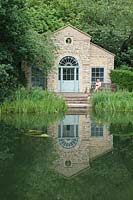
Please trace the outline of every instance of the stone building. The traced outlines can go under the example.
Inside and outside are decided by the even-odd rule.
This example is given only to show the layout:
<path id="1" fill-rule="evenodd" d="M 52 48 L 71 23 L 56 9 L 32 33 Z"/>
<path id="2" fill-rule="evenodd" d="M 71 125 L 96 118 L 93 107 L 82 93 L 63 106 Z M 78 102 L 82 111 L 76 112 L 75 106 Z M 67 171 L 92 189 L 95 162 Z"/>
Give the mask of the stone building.
<path id="1" fill-rule="evenodd" d="M 91 42 L 91 36 L 85 33 L 70 25 L 69 25 L 57 30 L 53 34 L 53 40 L 57 48 L 55 61 L 54 66 L 48 78 L 48 89 L 55 92 L 82 92 L 89 91 L 93 83 L 99 78 L 101 82 L 110 83 L 110 78 L 109 76 L 110 72 L 114 67 L 114 54 L 113 54 L 97 45 Z"/>
<path id="2" fill-rule="evenodd" d="M 101 123 L 96 123 L 96 122 L 91 120 L 91 119 L 88 113 L 87 115 L 66 115 L 63 120 L 54 123 L 48 127 L 48 133 L 53 139 L 53 141 L 55 145 L 55 151 L 57 155 L 57 159 L 55 160 L 53 164 L 53 168 L 59 173 L 63 175 L 68 178 L 69 178 L 82 172 L 82 171 L 91 167 L 91 162 L 98 157 L 101 156 L 106 153 L 112 151 L 113 147 L 113 137 L 110 133 L 107 125 L 105 125 Z"/>
<path id="3" fill-rule="evenodd" d="M 70 25 L 64 27 L 59 29 L 53 33 L 52 38 L 54 43 L 57 48 L 56 48 L 54 65 L 51 70 L 48 76 L 47 82 L 47 86 L 48 90 L 55 92 L 81 92 L 90 91 L 91 85 L 95 83 L 96 79 L 100 79 L 104 83 L 110 83 L 110 75 L 109 77 L 110 72 L 114 67 L 114 54 L 99 46 L 91 42 L 91 36 L 74 27 Z M 31 69 L 30 68 L 26 70 L 28 83 L 28 86 L 44 86 L 44 76 L 39 69 L 35 68 Z M 24 66 L 25 70 L 28 66 Z"/>

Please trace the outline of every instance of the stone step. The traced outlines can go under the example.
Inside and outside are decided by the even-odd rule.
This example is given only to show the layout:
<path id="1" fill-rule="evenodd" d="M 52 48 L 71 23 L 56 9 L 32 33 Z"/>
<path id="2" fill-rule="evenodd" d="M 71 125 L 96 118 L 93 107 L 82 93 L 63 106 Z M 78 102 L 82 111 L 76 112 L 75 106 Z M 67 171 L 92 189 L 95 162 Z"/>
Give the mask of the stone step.
<path id="1" fill-rule="evenodd" d="M 81 109 L 77 108 L 68 108 L 67 113 L 67 115 L 87 115 L 88 113 L 88 108 L 79 108 Z"/>
<path id="2" fill-rule="evenodd" d="M 88 94 L 84 93 L 57 93 L 57 95 L 62 96 L 62 97 L 65 101 L 68 107 L 69 108 L 71 109 L 72 108 L 76 109 L 79 108 L 77 109 L 81 108 L 79 109 L 83 108 L 87 108 L 89 107 L 88 100 L 89 96 L 88 98 Z"/>
<path id="3" fill-rule="evenodd" d="M 65 97 L 63 96 L 64 99 L 69 100 L 73 99 L 73 100 L 77 99 L 80 100 L 84 100 L 89 98 L 87 97 Z"/>
<path id="4" fill-rule="evenodd" d="M 66 98 L 62 98 L 66 101 L 88 101 L 88 99 L 86 98 L 68 98 L 70 99 Z"/>
<path id="5" fill-rule="evenodd" d="M 88 104 L 88 102 L 84 102 L 76 101 L 65 101 L 66 104 Z"/>
<path id="6" fill-rule="evenodd" d="M 66 104 L 88 104 L 88 102 L 86 101 L 66 101 L 65 100 Z"/>
<path id="7" fill-rule="evenodd" d="M 58 93 L 56 94 L 64 97 L 75 97 L 73 98 L 80 97 L 88 97 L 88 94 L 84 93 Z"/>
<path id="8" fill-rule="evenodd" d="M 89 106 L 89 104 L 72 104 L 68 103 L 67 106 L 70 108 L 88 108 Z"/>

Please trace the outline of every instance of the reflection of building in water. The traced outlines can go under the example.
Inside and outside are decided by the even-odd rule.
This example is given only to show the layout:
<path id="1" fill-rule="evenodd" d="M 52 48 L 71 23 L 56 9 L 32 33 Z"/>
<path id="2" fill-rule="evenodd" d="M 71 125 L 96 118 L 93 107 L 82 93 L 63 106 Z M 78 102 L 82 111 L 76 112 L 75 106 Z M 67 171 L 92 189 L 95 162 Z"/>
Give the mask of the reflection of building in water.
<path id="1" fill-rule="evenodd" d="M 59 157 L 54 163 L 55 170 L 67 177 L 70 177 L 89 167 L 90 167 L 90 161 L 98 156 L 99 156 L 111 150 L 113 146 L 113 139 L 111 135 L 109 133 L 108 129 L 105 125 L 101 124 L 97 124 L 91 121 L 89 115 L 85 116 L 86 115 L 66 115 L 64 119 L 57 124 L 53 124 L 53 125 L 49 127 L 49 133 L 56 141 L 55 146 L 56 144 L 56 150 Z"/>

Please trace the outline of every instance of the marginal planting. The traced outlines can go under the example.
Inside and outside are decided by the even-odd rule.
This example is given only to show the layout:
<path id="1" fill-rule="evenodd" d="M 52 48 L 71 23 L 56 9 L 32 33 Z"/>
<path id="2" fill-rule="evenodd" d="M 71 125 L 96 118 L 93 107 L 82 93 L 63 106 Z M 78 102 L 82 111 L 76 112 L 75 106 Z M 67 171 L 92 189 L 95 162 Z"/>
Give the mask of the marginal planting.
<path id="1" fill-rule="evenodd" d="M 35 130 L 44 130 L 49 124 L 53 124 L 54 122 L 59 120 L 63 118 L 64 114 L 64 113 L 60 112 L 62 113 L 50 113 L 52 114 L 38 113 L 33 114 L 31 113 L 25 113 L 7 114 L 2 114 L 1 118 L 0 116 L 0 121 L 2 121 L 6 124 L 9 124 L 13 126 L 18 129 Z"/>
<path id="2" fill-rule="evenodd" d="M 103 91 L 101 92 L 93 93 L 91 98 L 92 106 L 95 110 L 96 112 L 103 111 L 101 112 L 114 111 L 124 111 L 133 112 L 133 94 L 132 92 L 122 91 L 114 92 L 116 93 L 109 91 Z"/>
<path id="3" fill-rule="evenodd" d="M 14 96 L 12 101 L 9 101 L 9 100 L 3 103 L 0 107 L 0 112 L 3 113 L 47 113 L 45 114 L 52 113 L 57 113 L 66 111 L 66 105 L 63 99 L 58 97 L 51 93 L 38 88 L 36 89 L 32 89 L 29 91 L 25 90 L 27 89 L 22 88 L 22 89 L 17 90 Z"/>
<path id="4" fill-rule="evenodd" d="M 116 122 L 120 124 L 129 123 L 133 123 L 133 116 L 132 112 L 124 112 L 124 115 L 123 112 L 113 111 L 115 112 L 101 112 L 100 110 L 100 113 L 97 109 L 97 111 L 93 110 L 91 110 L 91 119 L 94 121 L 105 124 L 116 123 Z"/>

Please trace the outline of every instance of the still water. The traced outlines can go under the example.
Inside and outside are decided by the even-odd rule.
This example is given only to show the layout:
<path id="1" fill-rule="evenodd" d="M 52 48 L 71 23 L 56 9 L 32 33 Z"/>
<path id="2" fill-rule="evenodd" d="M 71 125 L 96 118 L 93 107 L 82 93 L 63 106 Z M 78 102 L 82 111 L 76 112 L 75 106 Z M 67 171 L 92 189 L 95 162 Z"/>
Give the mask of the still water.
<path id="1" fill-rule="evenodd" d="M 15 115 L 1 116 L 0 121 L 0 200 L 133 200 L 133 116 L 129 113 L 122 115 L 118 113 L 104 114 L 96 114 L 91 112 L 79 113 L 68 112 L 66 116 L 47 116 L 38 114 L 36 115 Z"/>

